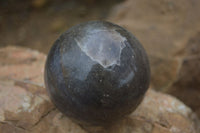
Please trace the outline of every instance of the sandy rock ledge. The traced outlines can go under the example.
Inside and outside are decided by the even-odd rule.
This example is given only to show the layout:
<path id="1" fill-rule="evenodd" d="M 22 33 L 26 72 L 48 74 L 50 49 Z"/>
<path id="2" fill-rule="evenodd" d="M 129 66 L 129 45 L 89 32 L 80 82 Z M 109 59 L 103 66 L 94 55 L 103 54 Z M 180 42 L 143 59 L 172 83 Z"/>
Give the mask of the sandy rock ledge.
<path id="1" fill-rule="evenodd" d="M 85 133 L 89 132 L 108 133 L 200 133 L 199 129 L 200 125 L 197 116 L 186 106 L 181 102 L 172 96 L 154 91 L 150 88 L 141 104 L 136 111 L 111 127 L 107 128 L 108 129 L 90 128 L 84 129 L 61 114 L 51 103 L 46 93 L 43 83 L 43 70 L 46 56 L 36 51 L 28 49 L 12 47 L 0 48 L 0 133 L 45 133 L 43 132 L 52 133 Z"/>

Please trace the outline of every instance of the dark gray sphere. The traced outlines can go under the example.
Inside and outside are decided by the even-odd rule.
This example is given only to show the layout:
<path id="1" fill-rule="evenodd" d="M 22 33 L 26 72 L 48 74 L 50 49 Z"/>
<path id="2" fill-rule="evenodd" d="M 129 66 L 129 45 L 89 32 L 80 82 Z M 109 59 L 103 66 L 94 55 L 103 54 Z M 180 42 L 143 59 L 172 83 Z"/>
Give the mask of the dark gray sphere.
<path id="1" fill-rule="evenodd" d="M 106 126 L 124 117 L 136 109 L 136 108 L 142 100 L 144 95 L 148 88 L 150 77 L 150 71 L 148 59 L 144 49 L 134 36 L 123 28 L 110 22 L 100 21 L 93 21 L 85 23 L 73 27 L 61 35 L 56 41 L 52 47 L 48 55 L 45 68 L 45 84 L 51 98 L 56 107 L 64 114 L 79 123 L 84 124 L 100 126 Z"/>

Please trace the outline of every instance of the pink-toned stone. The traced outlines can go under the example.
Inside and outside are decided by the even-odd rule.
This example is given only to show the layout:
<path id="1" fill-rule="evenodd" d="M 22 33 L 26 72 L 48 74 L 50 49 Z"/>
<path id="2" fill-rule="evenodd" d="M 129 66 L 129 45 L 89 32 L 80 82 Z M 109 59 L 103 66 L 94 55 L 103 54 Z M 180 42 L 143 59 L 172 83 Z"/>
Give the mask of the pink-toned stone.
<path id="1" fill-rule="evenodd" d="M 4 60 L 4 63 L 0 64 L 0 71 L 3 72 L 0 76 L 0 133 L 41 133 L 45 132 L 52 133 L 87 133 L 91 132 L 96 133 L 185 133 L 199 133 L 199 121 L 195 114 L 190 109 L 177 99 L 171 96 L 151 90 L 148 91 L 143 101 L 136 111 L 110 127 L 105 128 L 97 127 L 83 127 L 78 125 L 62 114 L 52 105 L 43 86 L 43 76 L 43 71 L 45 60 L 45 55 L 39 53 L 35 58 L 37 60 L 31 61 L 27 61 L 34 57 L 35 51 L 29 50 L 28 51 L 26 56 L 26 49 L 12 47 L 0 48 L 1 54 L 8 54 L 12 51 L 12 55 L 21 55 L 17 57 L 23 58 L 23 60 L 16 58 L 6 56 L 6 60 L 0 56 L 0 60 Z M 11 73 L 5 66 L 18 70 L 11 70 L 15 74 L 10 76 Z M 17 54 L 14 54 L 16 50 Z M 23 74 L 19 73 L 23 72 Z"/>
<path id="2" fill-rule="evenodd" d="M 126 0 L 126 1 L 113 8 L 113 9 L 108 20 L 118 24 L 124 27 L 135 35 L 143 45 L 147 52 L 149 56 L 151 65 L 152 76 L 152 80 L 151 84 L 154 88 L 159 90 L 167 87 L 171 85 L 176 78 L 181 64 L 177 53 L 184 48 L 185 44 L 191 36 L 197 33 L 200 29 L 200 14 L 197 13 L 200 12 L 200 1 L 196 0 L 190 0 L 192 1 L 184 0 L 156 0 L 152 1 L 146 0 Z"/>
<path id="3" fill-rule="evenodd" d="M 198 33 L 190 39 L 186 44 L 184 48 L 178 53 L 180 57 L 181 56 L 182 56 L 182 60 L 181 64 L 176 80 L 174 80 L 173 84 L 166 89 L 166 93 L 167 92 L 173 95 L 174 95 L 183 101 L 188 105 L 200 116 L 200 102 L 197 101 L 200 101 L 200 75 L 200 50 L 200 33 Z"/>
<path id="4" fill-rule="evenodd" d="M 64 116 L 56 110 L 53 111 L 46 117 L 36 126 L 32 129 L 33 133 L 42 132 L 64 133 L 66 132 L 69 133 L 85 133 L 89 132 L 100 133 L 185 133 L 198 133 L 197 122 L 198 121 L 197 117 L 190 117 L 193 115 L 195 116 L 190 109 L 183 104 L 183 103 L 171 96 L 153 91 L 154 90 L 149 90 L 146 95 L 144 100 L 137 110 L 130 115 L 125 118 L 122 121 L 118 122 L 112 126 L 107 128 L 93 127 L 84 127 L 82 128 L 78 125 L 74 123 L 68 118 Z M 52 125 L 49 129 L 48 125 Z"/>
<path id="5" fill-rule="evenodd" d="M 25 128 L 29 128 L 33 126 L 39 121 L 41 117 L 50 111 L 53 107 L 47 95 L 46 96 L 46 91 L 43 85 L 43 80 L 35 82 L 35 78 L 43 76 L 43 71 L 45 59 L 45 55 L 42 54 L 36 51 L 21 48 L 9 47 L 1 48 L 0 51 L 1 55 L 0 60 L 2 60 L 0 64 L 0 121 L 4 123 L 9 123 L 18 127 Z"/>

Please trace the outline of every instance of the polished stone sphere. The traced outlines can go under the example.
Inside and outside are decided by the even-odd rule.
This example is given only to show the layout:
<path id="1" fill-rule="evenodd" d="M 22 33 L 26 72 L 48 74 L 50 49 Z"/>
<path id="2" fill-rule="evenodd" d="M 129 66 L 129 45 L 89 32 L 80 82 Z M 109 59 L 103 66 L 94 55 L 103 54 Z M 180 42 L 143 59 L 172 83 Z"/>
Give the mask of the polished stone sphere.
<path id="1" fill-rule="evenodd" d="M 150 77 L 150 71 L 148 59 L 144 49 L 136 38 L 129 32 L 120 26 L 104 21 L 92 21 L 80 24 L 71 28 L 60 36 L 53 45 L 48 55 L 45 68 L 45 84 L 52 101 L 59 110 L 74 121 L 84 125 L 106 126 L 120 119 L 134 111 L 142 100 L 146 91 L 148 89 Z"/>

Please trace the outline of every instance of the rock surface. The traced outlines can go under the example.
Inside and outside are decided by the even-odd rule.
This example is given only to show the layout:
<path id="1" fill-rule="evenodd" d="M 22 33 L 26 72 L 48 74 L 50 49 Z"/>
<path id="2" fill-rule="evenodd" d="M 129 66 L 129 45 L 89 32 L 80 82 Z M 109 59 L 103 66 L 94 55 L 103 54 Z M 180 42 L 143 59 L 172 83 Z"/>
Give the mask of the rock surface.
<path id="1" fill-rule="evenodd" d="M 200 116 L 200 102 L 197 101 L 200 101 L 200 75 L 200 49 L 200 32 L 195 35 L 188 41 L 183 49 L 179 51 L 178 56 L 182 56 L 182 59 L 179 71 L 178 71 L 176 80 L 165 90 L 166 92 L 171 94 L 177 97 L 183 101 L 188 105 Z"/>
<path id="2" fill-rule="evenodd" d="M 192 108 L 200 117 L 200 101 L 200 96 L 199 98 L 200 90 L 200 79 L 198 75 L 200 74 L 200 64 L 199 60 L 200 56 L 200 39 L 199 41 L 200 33 L 200 14 L 196 14 L 200 11 L 200 1 L 194 0 L 189 1 L 187 0 L 179 0 L 175 1 L 171 0 L 157 0 L 153 1 L 143 0 L 128 0 L 123 3 L 115 7 L 110 15 L 109 20 L 123 26 L 132 32 L 138 38 L 145 48 L 148 54 L 150 59 L 151 69 L 151 86 L 157 90 L 160 90 L 175 95 Z"/>
<path id="3" fill-rule="evenodd" d="M 45 55 L 28 49 L 12 47 L 0 48 L 0 133 L 38 133 L 42 132 L 55 133 L 80 133 L 95 132 L 118 133 L 189 133 L 196 133 L 200 132 L 199 127 L 200 127 L 199 120 L 191 110 L 181 102 L 175 98 L 168 95 L 156 92 L 150 89 L 147 93 L 141 105 L 137 109 L 136 111 L 111 127 L 104 129 L 85 127 L 81 127 L 62 115 L 51 103 L 46 93 L 43 83 L 43 71 L 45 59 Z"/>
<path id="4" fill-rule="evenodd" d="M 184 45 L 192 35 L 200 31 L 200 14 L 196 14 L 200 11 L 199 4 L 200 6 L 200 1 L 194 0 L 189 1 L 187 0 L 157 0 L 153 1 L 145 0 L 127 0 L 113 9 L 108 20 L 123 26 L 134 34 L 138 38 L 145 48 L 150 57 L 152 69 L 152 85 L 156 88 L 160 89 L 169 85 L 173 82 L 176 77 L 176 73 L 180 66 L 176 64 L 180 61 L 176 58 L 176 53 L 184 47 Z M 154 70 L 154 66 L 156 67 Z"/>
<path id="5" fill-rule="evenodd" d="M 54 108 L 49 100 L 45 90 L 42 86 L 43 82 L 43 71 L 45 56 L 36 51 L 32 51 L 27 49 L 11 47 L 8 47 L 0 49 L 0 115 L 1 127 L 10 125 L 22 130 L 23 129 L 27 129 L 32 127 L 39 122 L 41 118 Z M 0 130 L 0 132 L 6 130 L 7 128 Z"/>

